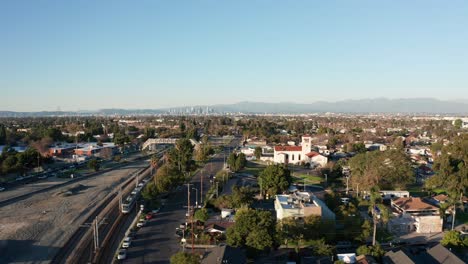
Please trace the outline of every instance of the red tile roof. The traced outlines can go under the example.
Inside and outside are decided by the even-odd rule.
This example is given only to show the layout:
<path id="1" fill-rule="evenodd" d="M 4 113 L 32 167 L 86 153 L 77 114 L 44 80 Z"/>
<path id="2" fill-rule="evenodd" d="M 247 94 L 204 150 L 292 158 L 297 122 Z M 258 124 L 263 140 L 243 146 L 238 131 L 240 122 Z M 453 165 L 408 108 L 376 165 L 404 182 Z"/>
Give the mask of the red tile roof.
<path id="1" fill-rule="evenodd" d="M 438 195 L 433 197 L 433 199 L 437 200 L 438 201 L 442 201 L 440 202 L 445 201 L 448 199 L 448 196 L 444 194 L 440 194 Z"/>
<path id="2" fill-rule="evenodd" d="M 275 146 L 274 150 L 277 151 L 302 151 L 302 146 Z"/>
<path id="3" fill-rule="evenodd" d="M 306 154 L 306 156 L 308 156 L 310 158 L 320 155 L 318 152 L 313 151 Z"/>
<path id="4" fill-rule="evenodd" d="M 421 198 L 415 197 L 401 197 L 391 201 L 395 204 L 402 209 L 406 211 L 409 210 L 437 210 L 438 208 L 422 201 Z"/>

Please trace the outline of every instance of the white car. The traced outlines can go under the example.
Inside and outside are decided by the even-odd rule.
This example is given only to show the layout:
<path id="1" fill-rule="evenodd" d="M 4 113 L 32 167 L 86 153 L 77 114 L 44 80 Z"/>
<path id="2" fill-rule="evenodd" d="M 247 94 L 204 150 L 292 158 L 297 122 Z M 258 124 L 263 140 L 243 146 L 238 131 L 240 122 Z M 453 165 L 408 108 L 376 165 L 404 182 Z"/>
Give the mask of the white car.
<path id="1" fill-rule="evenodd" d="M 117 258 L 119 260 L 127 259 L 126 258 L 126 249 L 121 249 L 118 251 Z"/>
<path id="2" fill-rule="evenodd" d="M 125 237 L 122 244 L 122 248 L 129 248 L 131 244 L 131 238 L 127 236 L 128 237 Z"/>
<path id="3" fill-rule="evenodd" d="M 160 210 L 160 208 L 159 208 L 152 210 L 153 215 L 154 214 L 157 214 Z"/>
<path id="4" fill-rule="evenodd" d="M 141 220 L 137 223 L 137 227 L 140 228 L 144 226 L 145 225 L 145 221 L 143 220 L 142 222 Z"/>
<path id="5" fill-rule="evenodd" d="M 4 187 L 0 187 L 0 192 L 5 191 L 5 188 Z"/>

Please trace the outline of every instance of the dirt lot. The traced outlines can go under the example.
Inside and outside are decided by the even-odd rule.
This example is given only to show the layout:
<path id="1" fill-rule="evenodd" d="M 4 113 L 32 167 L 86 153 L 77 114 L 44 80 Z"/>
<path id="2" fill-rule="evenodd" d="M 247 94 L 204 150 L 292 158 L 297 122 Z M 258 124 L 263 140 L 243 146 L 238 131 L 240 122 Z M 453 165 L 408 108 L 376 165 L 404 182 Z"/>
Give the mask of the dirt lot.
<path id="1" fill-rule="evenodd" d="M 147 162 L 141 161 L 131 165 L 105 173 L 101 175 L 75 183 L 65 187 L 52 190 L 0 208 L 0 263 L 48 263 L 57 251 L 67 240 L 86 218 L 87 214 L 102 200 L 134 171 L 143 167 Z"/>

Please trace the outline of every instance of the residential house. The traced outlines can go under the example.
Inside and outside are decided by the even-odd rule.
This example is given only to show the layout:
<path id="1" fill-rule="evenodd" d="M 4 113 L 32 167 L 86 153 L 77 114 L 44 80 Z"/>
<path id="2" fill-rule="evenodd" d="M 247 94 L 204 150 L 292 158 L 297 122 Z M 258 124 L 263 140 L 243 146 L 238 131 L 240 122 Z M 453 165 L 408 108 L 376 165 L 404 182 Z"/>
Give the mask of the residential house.
<path id="1" fill-rule="evenodd" d="M 413 232 L 422 233 L 427 233 L 442 232 L 443 221 L 439 213 L 439 208 L 423 201 L 417 197 L 399 197 L 391 201 L 391 205 L 393 212 L 396 217 L 391 219 L 388 225 L 389 231 L 400 233 L 409 233 Z"/>
<path id="2" fill-rule="evenodd" d="M 311 168 L 319 167 L 323 167 L 327 164 L 328 160 L 328 158 L 315 151 L 312 151 L 306 154 L 306 156 L 308 158 L 307 162 L 309 162 Z"/>
<path id="3" fill-rule="evenodd" d="M 218 246 L 213 248 L 205 249 L 205 253 L 202 258 L 201 261 L 202 264 L 207 264 L 242 263 L 247 263 L 247 259 L 244 251 L 240 248 L 236 248 L 224 245 L 225 246 Z"/>
<path id="4" fill-rule="evenodd" d="M 422 263 L 433 264 L 431 263 L 440 264 L 461 264 L 466 262 L 463 261 L 452 252 L 440 244 L 438 244 L 430 249 L 422 248 L 404 248 L 400 250 L 387 252 L 382 259 L 382 264 L 409 264 Z"/>
<path id="5" fill-rule="evenodd" d="M 274 204 L 277 218 L 280 220 L 287 217 L 302 218 L 312 215 L 320 216 L 324 220 L 331 221 L 335 221 L 335 214 L 327 207 L 325 203 L 312 194 L 312 195 L 306 192 L 295 192 L 288 195 L 276 195 Z"/>

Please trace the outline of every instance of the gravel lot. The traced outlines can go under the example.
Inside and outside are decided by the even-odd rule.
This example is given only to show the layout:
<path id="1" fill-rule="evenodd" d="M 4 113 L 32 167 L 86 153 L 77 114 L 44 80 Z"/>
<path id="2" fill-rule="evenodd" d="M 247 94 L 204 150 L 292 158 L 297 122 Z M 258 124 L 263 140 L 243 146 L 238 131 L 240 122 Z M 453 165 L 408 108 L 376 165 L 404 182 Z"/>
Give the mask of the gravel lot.
<path id="1" fill-rule="evenodd" d="M 49 263 L 52 258 L 59 248 L 63 246 L 67 240 L 86 218 L 87 214 L 91 212 L 94 207 L 110 193 L 134 171 L 144 167 L 148 162 L 140 161 L 130 165 L 60 188 L 48 191 L 0 208 L 0 263 Z M 1 194 L 0 199 L 1 200 L 53 184 L 53 178 L 37 183 L 13 190 Z"/>

